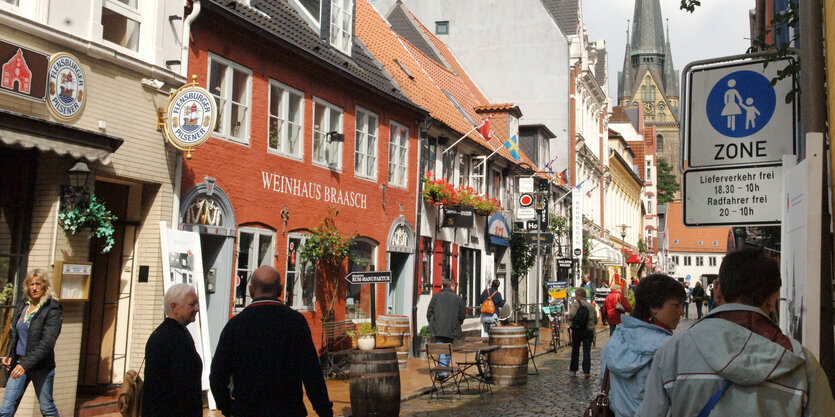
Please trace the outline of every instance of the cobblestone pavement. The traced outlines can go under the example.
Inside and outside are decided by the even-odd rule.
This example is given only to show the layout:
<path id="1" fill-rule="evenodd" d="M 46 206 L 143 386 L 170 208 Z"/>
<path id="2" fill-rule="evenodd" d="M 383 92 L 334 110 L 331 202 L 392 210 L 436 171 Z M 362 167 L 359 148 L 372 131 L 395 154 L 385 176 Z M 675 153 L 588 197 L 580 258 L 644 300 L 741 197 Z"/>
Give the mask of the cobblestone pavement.
<path id="1" fill-rule="evenodd" d="M 511 387 L 493 387 L 493 393 L 482 398 L 474 394 L 463 394 L 460 399 L 454 394 L 448 394 L 440 399 L 431 399 L 426 395 L 401 403 L 401 416 L 498 416 L 502 417 L 517 416 L 538 416 L 542 415 L 576 417 L 584 411 L 592 397 L 598 392 L 599 364 L 599 352 L 608 339 L 608 329 L 598 332 L 596 346 L 592 346 L 592 357 L 591 378 L 585 379 L 580 372 L 578 377 L 571 377 L 568 371 L 571 351 L 570 347 L 564 347 L 556 354 L 550 352 L 536 358 L 539 375 L 529 375 L 526 385 Z M 676 330 L 680 331 L 688 328 L 696 321 L 692 319 L 683 319 Z"/>

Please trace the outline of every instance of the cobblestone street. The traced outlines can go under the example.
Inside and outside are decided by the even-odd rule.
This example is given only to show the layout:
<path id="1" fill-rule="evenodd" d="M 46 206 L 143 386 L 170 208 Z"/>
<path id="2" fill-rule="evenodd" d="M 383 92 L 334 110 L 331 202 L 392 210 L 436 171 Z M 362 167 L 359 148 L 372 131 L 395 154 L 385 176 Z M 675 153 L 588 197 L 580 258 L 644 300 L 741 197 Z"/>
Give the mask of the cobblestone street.
<path id="1" fill-rule="evenodd" d="M 401 403 L 401 416 L 537 416 L 541 415 L 575 417 L 581 414 L 597 391 L 600 370 L 599 357 L 600 350 L 608 339 L 608 330 L 601 330 L 597 335 L 597 343 L 592 348 L 592 357 L 591 378 L 585 379 L 580 371 L 577 377 L 572 377 L 569 372 L 571 347 L 564 347 L 556 354 L 550 352 L 536 358 L 539 375 L 529 375 L 527 384 L 521 386 L 505 387 L 493 387 L 493 394 L 485 394 L 483 399 L 475 394 L 464 394 L 459 398 L 452 393 L 437 399 L 428 400 L 430 396 L 426 395 Z M 690 327 L 696 321 L 692 319 L 683 319 L 676 330 L 681 331 Z"/>

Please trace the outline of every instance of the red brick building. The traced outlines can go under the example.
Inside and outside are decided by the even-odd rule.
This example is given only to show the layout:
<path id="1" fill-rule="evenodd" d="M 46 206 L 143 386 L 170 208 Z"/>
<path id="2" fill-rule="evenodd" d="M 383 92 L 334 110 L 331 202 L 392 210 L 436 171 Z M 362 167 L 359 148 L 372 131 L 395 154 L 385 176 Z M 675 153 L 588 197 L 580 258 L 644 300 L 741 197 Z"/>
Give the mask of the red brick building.
<path id="1" fill-rule="evenodd" d="M 279 270 L 285 285 L 284 301 L 307 316 L 318 347 L 323 315 L 332 308 L 335 320 L 369 319 L 370 287 L 349 286 L 343 278 L 349 270 L 391 270 L 392 285 L 377 284 L 376 313 L 408 314 L 411 310 L 414 263 L 418 136 L 426 112 L 409 100 L 353 34 L 354 12 L 322 0 L 317 11 L 306 2 L 260 1 L 257 8 L 237 3 L 206 1 L 191 28 L 189 70 L 215 98 L 218 105 L 218 120 L 213 137 L 196 149 L 191 160 L 183 160 L 179 228 L 200 232 L 205 268 L 209 282 L 214 278 L 214 293 L 208 294 L 208 314 L 213 348 L 224 322 L 249 303 L 247 283 L 252 271 L 260 265 L 272 265 Z M 336 224 L 342 235 L 358 234 L 351 250 L 361 262 L 347 264 L 335 275 L 301 265 L 300 252 L 311 232 L 333 209 L 337 209 Z"/>

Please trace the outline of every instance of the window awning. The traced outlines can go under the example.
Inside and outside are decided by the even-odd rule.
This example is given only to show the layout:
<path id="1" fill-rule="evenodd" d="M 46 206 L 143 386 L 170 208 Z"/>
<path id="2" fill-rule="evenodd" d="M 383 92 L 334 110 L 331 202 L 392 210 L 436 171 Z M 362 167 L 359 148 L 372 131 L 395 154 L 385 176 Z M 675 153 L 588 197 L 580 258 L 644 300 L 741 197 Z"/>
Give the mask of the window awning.
<path id="1" fill-rule="evenodd" d="M 588 258 L 599 262 L 605 265 L 622 265 L 623 258 L 619 251 L 607 243 L 595 238 L 591 239 L 591 249 Z"/>
<path id="2" fill-rule="evenodd" d="M 0 142 L 7 145 L 29 149 L 33 148 L 46 152 L 53 152 L 61 156 L 68 155 L 76 159 L 84 159 L 91 162 L 99 162 L 105 165 L 110 164 L 110 155 L 121 146 L 123 140 L 107 135 L 52 122 L 0 109 Z"/>

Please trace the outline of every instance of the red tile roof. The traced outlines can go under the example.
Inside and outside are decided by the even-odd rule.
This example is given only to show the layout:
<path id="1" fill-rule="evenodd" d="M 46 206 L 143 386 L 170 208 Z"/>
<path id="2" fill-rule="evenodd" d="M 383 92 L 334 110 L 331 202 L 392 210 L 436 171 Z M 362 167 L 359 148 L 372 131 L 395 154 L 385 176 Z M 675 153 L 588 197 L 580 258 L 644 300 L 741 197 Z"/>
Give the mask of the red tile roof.
<path id="1" fill-rule="evenodd" d="M 430 116 L 463 135 L 474 128 L 444 93 L 444 90 L 455 99 L 467 115 L 478 125 L 484 118 L 475 111 L 477 107 L 491 106 L 491 104 L 470 78 L 446 46 L 421 24 L 420 28 L 450 65 L 452 71 L 443 66 L 393 31 L 388 24 L 366 0 L 357 0 L 356 5 L 356 35 L 387 71 L 411 100 L 430 112 Z M 534 167 L 533 162 L 520 151 L 521 161 L 515 162 L 503 145 L 507 138 L 507 132 L 500 129 L 494 132 L 498 138 L 492 137 L 487 144 L 477 131 L 469 132 L 468 138 L 490 150 L 498 149 L 497 154 L 513 163 L 527 163 Z M 406 67 L 410 74 L 406 74 L 400 66 Z"/>
<path id="2" fill-rule="evenodd" d="M 638 173 L 642 180 L 646 182 L 647 181 L 645 168 L 646 164 L 645 159 L 645 146 L 643 141 L 628 141 L 627 143 L 632 150 L 634 154 L 633 160 L 634 164 L 638 166 Z"/>
<path id="3" fill-rule="evenodd" d="M 706 252 L 725 253 L 727 250 L 727 241 L 730 227 L 711 227 L 689 228 L 684 226 L 683 221 L 683 207 L 681 201 L 670 202 L 667 210 L 666 221 L 668 246 L 670 251 L 683 252 Z M 718 242 L 718 245 L 714 246 L 713 242 Z M 697 242 L 702 241 L 701 245 Z"/>

